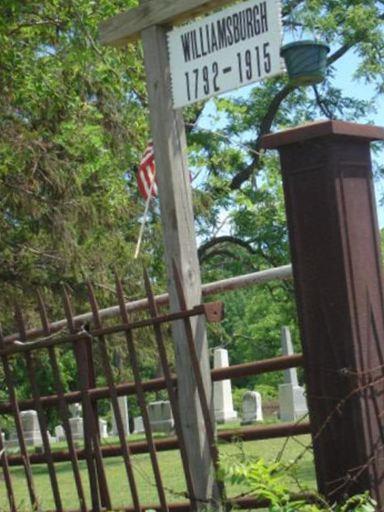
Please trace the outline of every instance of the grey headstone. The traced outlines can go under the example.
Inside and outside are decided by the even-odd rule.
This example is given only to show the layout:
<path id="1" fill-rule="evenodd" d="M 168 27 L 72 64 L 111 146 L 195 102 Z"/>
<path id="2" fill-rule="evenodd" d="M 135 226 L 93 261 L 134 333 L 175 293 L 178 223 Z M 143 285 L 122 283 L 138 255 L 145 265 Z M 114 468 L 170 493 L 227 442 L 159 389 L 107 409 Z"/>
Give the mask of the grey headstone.
<path id="1" fill-rule="evenodd" d="M 34 446 L 42 446 L 42 439 L 40 430 L 39 425 L 37 412 L 34 410 L 29 410 L 20 412 L 20 417 L 25 441 L 27 445 Z"/>
<path id="2" fill-rule="evenodd" d="M 174 427 L 174 421 L 171 408 L 169 401 L 159 401 L 148 404 L 148 411 L 150 422 L 151 427 L 153 432 L 160 432 L 164 433 L 169 434 L 173 431 Z"/>
<path id="3" fill-rule="evenodd" d="M 74 417 L 69 419 L 70 427 L 73 440 L 80 440 L 84 439 L 83 420 L 83 418 L 79 417 Z"/>
<path id="4" fill-rule="evenodd" d="M 99 418 L 99 423 L 100 437 L 101 439 L 105 439 L 109 437 L 108 432 L 107 425 L 107 421 L 101 418 Z"/>
<path id="5" fill-rule="evenodd" d="M 122 420 L 124 431 L 126 436 L 129 435 L 129 421 L 128 402 L 126 396 L 118 397 L 118 402 L 120 413 Z M 113 408 L 111 403 L 112 415 L 112 435 L 117 437 L 118 433 L 117 426 Z"/>
<path id="6" fill-rule="evenodd" d="M 260 393 L 253 391 L 248 391 L 243 395 L 242 408 L 242 420 L 241 424 L 243 425 L 255 423 L 259 421 L 263 421 L 262 404 L 262 399 Z"/>
<path id="7" fill-rule="evenodd" d="M 136 434 L 140 433 L 144 433 L 145 431 L 143 423 L 143 419 L 142 416 L 137 416 L 139 417 L 134 417 L 134 433 Z"/>
<path id="8" fill-rule="evenodd" d="M 56 437 L 51 435 L 50 431 L 47 431 L 47 435 L 49 443 L 52 444 L 56 443 L 57 441 Z"/>
<path id="9" fill-rule="evenodd" d="M 61 425 L 59 425 L 55 427 L 55 435 L 57 442 L 61 442 L 66 440 L 65 432 L 63 426 Z"/>
<path id="10" fill-rule="evenodd" d="M 82 407 L 80 403 L 69 404 L 69 409 L 72 416 L 69 420 L 70 428 L 73 441 L 74 440 L 80 440 L 84 439 L 83 421 L 82 414 Z"/>
<path id="11" fill-rule="evenodd" d="M 80 403 L 74 403 L 69 405 L 69 410 L 73 418 L 80 418 L 82 415 L 82 407 Z"/>
<path id="12" fill-rule="evenodd" d="M 307 403 L 305 395 L 304 388 L 300 386 L 293 386 L 290 384 L 283 384 L 279 386 L 279 410 L 280 408 L 279 416 L 282 421 L 296 421 L 308 413 Z"/>

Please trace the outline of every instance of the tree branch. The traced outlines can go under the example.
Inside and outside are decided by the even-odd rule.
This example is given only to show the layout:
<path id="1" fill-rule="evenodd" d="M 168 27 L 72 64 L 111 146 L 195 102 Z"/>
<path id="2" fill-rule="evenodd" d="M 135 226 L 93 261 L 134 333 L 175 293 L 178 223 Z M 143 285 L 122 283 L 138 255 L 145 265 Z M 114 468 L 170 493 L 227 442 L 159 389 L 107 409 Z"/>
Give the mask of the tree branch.
<path id="1" fill-rule="evenodd" d="M 44 26 L 54 26 L 59 27 L 62 25 L 62 21 L 59 19 L 47 19 L 45 20 L 37 20 L 21 23 L 8 32 L 9 37 L 14 35 L 18 32 L 25 28 L 30 28 Z"/>
<path id="2" fill-rule="evenodd" d="M 260 124 L 259 134 L 253 149 L 257 152 L 260 151 L 263 136 L 270 132 L 274 119 L 281 104 L 288 95 L 294 90 L 294 86 L 287 84 L 278 92 L 272 100 L 265 115 Z M 239 189 L 244 182 L 250 177 L 259 163 L 260 159 L 260 154 L 255 154 L 250 165 L 235 175 L 229 187 L 233 190 Z"/>
<path id="3" fill-rule="evenodd" d="M 283 8 L 282 12 L 282 16 L 286 16 L 290 14 L 292 10 L 293 10 L 301 4 L 304 3 L 304 0 L 292 0 L 288 2 L 287 3 Z"/>
<path id="4" fill-rule="evenodd" d="M 227 243 L 235 244 L 244 248 L 251 254 L 255 254 L 256 252 L 252 247 L 249 242 L 243 240 L 237 237 L 231 236 L 222 236 L 220 237 L 216 237 L 201 245 L 198 250 L 198 254 L 199 260 L 204 259 L 208 250 L 220 244 Z"/>
<path id="5" fill-rule="evenodd" d="M 192 118 L 186 118 L 186 116 L 184 116 L 185 124 L 185 130 L 187 135 L 192 132 L 192 131 L 195 127 L 196 126 L 201 115 L 205 107 L 205 103 L 202 103 L 200 107 L 200 105 L 194 110 Z"/>
<path id="6" fill-rule="evenodd" d="M 206 254 L 201 258 L 200 263 L 201 264 L 209 259 L 214 258 L 212 257 L 218 256 L 230 258 L 234 260 L 239 260 L 239 255 L 235 254 L 228 250 L 222 249 L 218 249 L 212 251 L 207 254 Z"/>
<path id="7" fill-rule="evenodd" d="M 317 87 L 314 84 L 313 89 L 315 96 L 316 102 L 321 111 L 328 119 L 332 119 L 333 117 L 332 113 L 331 113 L 326 104 L 321 97 Z"/>
<path id="8" fill-rule="evenodd" d="M 349 43 L 344 45 L 343 45 L 330 56 L 327 60 L 327 66 L 329 66 L 339 59 L 349 51 L 354 45 L 355 44 Z"/>
<path id="9" fill-rule="evenodd" d="M 294 90 L 294 86 L 287 84 L 275 95 L 270 104 L 267 112 L 261 122 L 260 127 L 259 134 L 253 149 L 256 151 L 260 151 L 261 144 L 263 136 L 269 133 L 278 110 L 281 104 L 288 95 Z M 260 158 L 260 154 L 254 156 L 252 162 L 247 167 L 236 174 L 233 178 L 230 185 L 231 190 L 238 190 L 246 180 L 247 181 L 259 164 Z M 327 61 L 327 66 L 331 65 L 344 55 L 354 46 L 351 42 L 342 46 L 329 57 Z M 301 2 L 298 0 L 297 5 Z"/>

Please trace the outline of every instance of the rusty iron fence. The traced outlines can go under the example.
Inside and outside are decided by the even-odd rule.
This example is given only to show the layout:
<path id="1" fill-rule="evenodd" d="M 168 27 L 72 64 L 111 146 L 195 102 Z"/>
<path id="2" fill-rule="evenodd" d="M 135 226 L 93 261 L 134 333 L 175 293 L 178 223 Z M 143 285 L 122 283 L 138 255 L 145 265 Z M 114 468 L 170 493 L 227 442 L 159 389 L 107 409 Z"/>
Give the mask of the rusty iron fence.
<path id="1" fill-rule="evenodd" d="M 148 317 L 137 321 L 131 321 L 121 281 L 117 279 L 116 292 L 118 299 L 119 323 L 104 325 L 93 287 L 88 283 L 88 293 L 92 322 L 89 326 L 76 321 L 70 294 L 64 289 L 64 307 L 66 319 L 66 330 L 57 331 L 48 320 L 47 307 L 42 297 L 38 293 L 38 309 L 42 326 L 28 331 L 22 310 L 17 306 L 15 313 L 18 335 L 6 338 L 0 333 L 0 355 L 9 396 L 9 402 L 0 402 L 0 415 L 13 415 L 19 447 L 19 454 L 8 454 L 0 435 L 0 459 L 10 512 L 18 511 L 10 467 L 21 466 L 24 471 L 32 510 L 43 510 L 34 481 L 32 465 L 43 464 L 47 467 L 56 512 L 65 512 L 64 502 L 57 474 L 57 465 L 66 462 L 71 463 L 78 501 L 76 512 L 117 510 L 136 511 L 149 510 L 194 510 L 198 501 L 194 491 L 177 402 L 177 376 L 171 373 L 163 333 L 164 325 L 177 320 L 183 321 L 187 335 L 189 355 L 193 369 L 213 465 L 218 469 L 219 460 L 218 449 L 210 413 L 208 398 L 205 393 L 191 327 L 191 316 L 204 315 L 209 322 L 220 322 L 223 316 L 222 302 L 205 303 L 188 310 L 185 303 L 183 287 L 176 268 L 175 271 L 179 304 L 179 312 L 162 314 L 159 310 L 158 299 L 154 296 L 148 275 L 144 272 Z M 157 452 L 179 449 L 186 483 L 185 503 L 169 503 L 163 481 Z M 212 380 L 217 381 L 281 370 L 303 365 L 302 355 L 292 355 L 212 370 Z M 151 427 L 146 400 L 146 392 L 167 390 L 175 425 L 175 436 L 162 439 L 155 439 Z M 218 431 L 217 440 L 230 441 L 234 438 L 250 441 L 310 433 L 309 423 L 301 423 L 251 427 Z M 164 377 L 145 381 L 141 377 L 134 332 L 146 327 L 152 328 L 161 367 Z M 122 456 L 132 502 L 130 506 L 116 508 L 106 477 L 105 459 Z M 143 420 L 145 435 L 144 441 L 127 441 L 118 400 L 119 396 L 136 395 Z M 120 333 L 124 336 L 134 381 L 121 384 L 115 382 L 108 350 L 109 336 Z M 143 504 L 140 497 L 132 457 L 141 453 L 149 453 L 158 497 L 158 504 Z M 97 402 L 103 399 L 110 399 L 115 417 L 119 443 L 112 446 L 102 445 L 100 438 Z M 78 391 L 65 392 L 56 349 L 60 346 L 70 347 L 73 351 L 77 369 Z M 21 411 L 36 409 L 42 440 L 42 453 L 30 453 L 22 426 Z M 55 393 L 49 396 L 42 396 L 36 378 L 36 354 L 46 351 L 54 379 Z M 67 442 L 67 450 L 59 451 L 52 450 L 48 433 L 47 411 L 51 406 L 58 409 Z M 31 399 L 18 400 L 11 363 L 14 356 L 23 357 L 31 389 Z M 71 403 L 82 403 L 84 427 L 84 447 L 78 448 L 71 431 L 69 407 Z M 254 497 L 243 497 L 227 503 L 242 509 L 266 507 L 266 503 Z M 97 387 L 94 354 L 96 347 L 107 386 Z M 86 461 L 87 483 L 80 468 L 80 461 Z M 34 340 L 37 331 L 41 336 Z M 84 490 L 89 484 L 89 494 Z"/>

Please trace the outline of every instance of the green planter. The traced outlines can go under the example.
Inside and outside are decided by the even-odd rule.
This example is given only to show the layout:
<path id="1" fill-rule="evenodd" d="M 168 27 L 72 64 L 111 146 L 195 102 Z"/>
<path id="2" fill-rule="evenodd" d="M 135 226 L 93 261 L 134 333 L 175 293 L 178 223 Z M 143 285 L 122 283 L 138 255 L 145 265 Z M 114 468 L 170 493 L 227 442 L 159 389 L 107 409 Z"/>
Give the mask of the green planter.
<path id="1" fill-rule="evenodd" d="M 327 55 L 330 49 L 326 44 L 315 41 L 306 40 L 287 44 L 281 48 L 281 56 L 284 58 L 291 84 L 294 85 L 313 85 L 324 81 L 327 59 Z"/>

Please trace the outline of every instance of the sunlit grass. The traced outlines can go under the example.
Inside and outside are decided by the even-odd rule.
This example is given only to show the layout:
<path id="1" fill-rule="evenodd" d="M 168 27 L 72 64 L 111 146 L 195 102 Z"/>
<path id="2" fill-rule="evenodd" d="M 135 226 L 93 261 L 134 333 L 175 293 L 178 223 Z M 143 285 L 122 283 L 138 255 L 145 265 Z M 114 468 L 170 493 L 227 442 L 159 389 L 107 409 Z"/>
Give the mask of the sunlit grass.
<path id="1" fill-rule="evenodd" d="M 238 458 L 244 453 L 248 456 L 258 456 L 270 461 L 276 460 L 285 443 L 284 438 L 243 443 L 220 443 L 220 452 L 223 462 Z M 169 501 L 184 501 L 182 494 L 185 490 L 185 482 L 179 452 L 175 451 L 158 452 L 163 481 Z M 310 442 L 309 436 L 301 436 L 294 439 L 290 439 L 285 447 L 282 460 L 286 462 L 293 460 L 300 454 L 304 454 L 298 463 L 296 473 L 301 486 L 308 488 L 315 488 L 315 481 L 312 454 L 310 450 L 305 450 L 305 446 Z M 105 459 L 104 463 L 112 500 L 114 508 L 132 503 L 125 468 L 121 457 Z M 148 453 L 133 456 L 134 469 L 141 502 L 145 504 L 158 503 L 157 493 Z M 71 464 L 66 462 L 55 465 L 57 473 L 64 506 L 67 509 L 77 509 L 79 505 Z M 44 510 L 49 509 L 54 509 L 54 505 L 47 468 L 42 465 L 33 465 L 33 473 L 36 489 Z M 23 469 L 19 467 L 12 467 L 11 471 L 14 487 L 17 502 L 22 512 L 30 510 L 27 486 Z M 5 512 L 9 510 L 4 482 L 0 482 L 0 511 Z M 86 463 L 81 460 L 80 465 L 85 493 L 89 501 L 89 490 Z M 228 496 L 237 496 L 246 490 L 238 485 L 227 487 Z M 289 484 L 293 491 L 298 490 L 295 482 L 290 480 Z M 129 440 L 140 440 L 142 436 L 132 436 Z M 55 447 L 60 449 L 60 444 Z"/>

